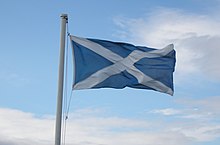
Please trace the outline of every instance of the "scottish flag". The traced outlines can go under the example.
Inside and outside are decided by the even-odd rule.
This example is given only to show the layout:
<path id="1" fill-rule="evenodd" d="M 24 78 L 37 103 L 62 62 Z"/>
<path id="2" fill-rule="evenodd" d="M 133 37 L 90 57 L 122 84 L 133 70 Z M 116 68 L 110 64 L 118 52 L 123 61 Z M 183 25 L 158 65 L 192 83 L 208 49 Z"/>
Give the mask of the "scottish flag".
<path id="1" fill-rule="evenodd" d="M 135 46 L 130 44 L 124 43 L 114 42 L 103 40 L 92 39 L 82 38 L 74 36 L 70 36 L 72 44 L 74 56 L 75 64 L 75 82 L 73 85 L 74 90 L 82 89 L 103 88 L 115 88 L 120 89 L 126 87 L 136 88 L 143 89 L 149 89 L 173 95 L 173 74 L 175 66 L 175 52 L 173 44 L 168 45 L 162 49 L 157 49 L 139 46 Z"/>

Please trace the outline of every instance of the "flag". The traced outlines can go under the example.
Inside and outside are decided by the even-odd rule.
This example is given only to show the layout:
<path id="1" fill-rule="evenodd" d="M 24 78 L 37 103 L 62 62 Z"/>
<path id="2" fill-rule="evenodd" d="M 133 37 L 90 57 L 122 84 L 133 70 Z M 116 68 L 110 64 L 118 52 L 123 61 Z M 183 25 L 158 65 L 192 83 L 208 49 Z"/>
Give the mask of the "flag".
<path id="1" fill-rule="evenodd" d="M 161 49 L 157 49 L 140 46 L 135 46 L 131 44 L 118 42 L 113 42 L 104 40 L 92 39 L 76 37 L 71 35 L 70 38 L 73 49 L 75 69 L 75 80 L 73 86 L 74 90 L 86 89 L 101 88 L 114 88 L 121 89 L 127 87 L 142 89 L 148 89 L 157 91 L 173 95 L 173 74 L 175 67 L 175 53 L 174 46 L 175 45 L 171 44 Z"/>

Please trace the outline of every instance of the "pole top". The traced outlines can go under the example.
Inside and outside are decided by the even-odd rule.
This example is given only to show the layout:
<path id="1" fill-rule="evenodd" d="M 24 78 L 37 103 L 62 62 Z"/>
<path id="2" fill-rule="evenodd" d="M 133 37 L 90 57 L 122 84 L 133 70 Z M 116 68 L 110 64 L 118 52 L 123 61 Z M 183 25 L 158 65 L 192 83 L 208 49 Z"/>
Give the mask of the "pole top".
<path id="1" fill-rule="evenodd" d="M 59 17 L 66 18 L 67 20 L 68 16 L 67 14 L 61 14 L 61 16 Z"/>

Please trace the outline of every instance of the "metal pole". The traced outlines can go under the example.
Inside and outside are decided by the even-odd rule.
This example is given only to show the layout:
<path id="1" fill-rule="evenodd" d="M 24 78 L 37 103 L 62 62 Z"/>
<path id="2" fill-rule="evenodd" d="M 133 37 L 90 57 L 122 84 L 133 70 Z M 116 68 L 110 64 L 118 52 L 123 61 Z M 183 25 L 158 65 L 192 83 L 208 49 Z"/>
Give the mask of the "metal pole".
<path id="1" fill-rule="evenodd" d="M 58 87 L 57 101 L 57 105 L 56 120 L 55 138 L 55 145 L 60 145 L 61 141 L 61 136 L 62 112 L 63 93 L 64 75 L 64 70 L 65 46 L 66 27 L 66 24 L 68 20 L 68 15 L 66 14 L 62 14 L 61 17 L 61 27 L 60 44 L 60 52 L 59 69 Z"/>

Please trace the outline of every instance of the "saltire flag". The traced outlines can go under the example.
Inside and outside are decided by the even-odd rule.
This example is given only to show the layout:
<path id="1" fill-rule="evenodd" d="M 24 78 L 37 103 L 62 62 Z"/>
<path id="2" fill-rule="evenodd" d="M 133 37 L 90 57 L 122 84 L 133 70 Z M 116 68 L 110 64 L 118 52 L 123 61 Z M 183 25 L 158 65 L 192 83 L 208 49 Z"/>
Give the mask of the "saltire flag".
<path id="1" fill-rule="evenodd" d="M 135 46 L 131 44 L 118 42 L 114 42 L 103 40 L 83 38 L 78 37 L 70 35 L 70 37 L 73 49 L 75 69 L 75 81 L 73 85 L 74 90 L 84 89 L 103 88 L 115 88 L 120 89 L 126 87 L 136 88 L 143 89 L 149 89 L 173 95 L 173 74 L 175 67 L 175 53 L 174 46 L 175 45 L 171 44 L 161 49 L 157 49 L 140 46 Z"/>

